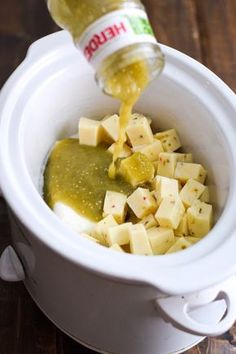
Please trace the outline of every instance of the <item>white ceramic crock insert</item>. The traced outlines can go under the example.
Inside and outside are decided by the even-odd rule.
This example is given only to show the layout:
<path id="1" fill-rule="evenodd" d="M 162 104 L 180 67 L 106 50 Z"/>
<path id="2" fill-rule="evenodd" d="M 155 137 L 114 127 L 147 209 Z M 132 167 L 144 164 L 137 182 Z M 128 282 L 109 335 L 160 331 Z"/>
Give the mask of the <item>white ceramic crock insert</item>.
<path id="1" fill-rule="evenodd" d="M 209 182 L 216 212 L 216 225 L 205 239 L 187 250 L 172 255 L 156 257 L 133 256 L 117 253 L 92 243 L 67 228 L 44 203 L 39 193 L 40 189 L 42 168 L 49 150 L 56 140 L 72 134 L 76 131 L 78 119 L 81 115 L 98 118 L 118 110 L 118 102 L 102 94 L 95 84 L 92 70 L 72 44 L 67 34 L 60 32 L 38 41 L 31 47 L 25 60 L 8 81 L 1 94 L 0 159 L 1 170 L 0 179 L 3 193 L 11 209 L 14 247 L 21 259 L 26 274 L 25 283 L 32 296 L 49 316 L 53 320 L 72 336 L 108 352 L 139 354 L 169 353 L 195 342 L 200 338 L 179 331 L 166 324 L 161 318 L 153 320 L 153 310 L 142 308 L 143 299 L 150 301 L 158 298 L 157 303 L 165 317 L 180 328 L 199 335 L 213 335 L 221 333 L 231 326 L 236 316 L 236 288 L 234 278 L 227 280 L 235 273 L 236 263 L 234 251 L 236 245 L 234 209 L 236 200 L 234 173 L 236 165 L 236 154 L 234 148 L 236 137 L 236 102 L 234 93 L 217 77 L 196 61 L 173 49 L 162 46 L 166 59 L 166 66 L 161 76 L 150 85 L 137 105 L 135 110 L 153 116 L 154 129 L 175 127 L 180 134 L 184 150 L 193 152 L 195 161 L 201 162 L 209 172 Z M 85 318 L 89 313 L 95 317 L 94 322 L 99 326 L 98 313 L 92 311 L 91 301 L 87 307 L 83 302 L 85 313 L 72 298 L 74 293 L 81 302 L 88 296 L 80 288 L 94 291 L 109 286 L 114 302 L 104 312 L 104 320 L 117 321 L 117 329 L 121 321 L 120 310 L 128 314 L 131 333 L 125 333 L 126 327 L 118 340 L 115 336 L 115 328 L 105 327 L 107 336 L 99 330 L 96 334 L 90 332 L 77 323 L 74 317 L 75 309 Z M 1 258 L 1 276 L 8 280 L 17 262 L 12 249 L 8 249 Z M 205 305 L 203 312 L 208 311 L 210 321 L 200 322 L 195 309 Z M 218 323 L 224 312 L 224 306 L 217 310 L 215 304 L 224 299 L 227 305 L 227 312 L 224 318 Z M 146 337 L 146 347 L 136 338 L 141 328 Z M 169 338 L 157 340 L 154 334 L 157 330 Z M 96 307 L 104 308 L 103 299 L 95 297 Z M 13 280 L 25 278 L 20 270 Z M 61 307 L 66 303 L 68 307 L 68 317 Z M 192 318 L 187 314 L 192 310 Z M 132 330 L 137 335 L 132 338 Z M 115 289 L 118 297 L 111 291 Z"/>

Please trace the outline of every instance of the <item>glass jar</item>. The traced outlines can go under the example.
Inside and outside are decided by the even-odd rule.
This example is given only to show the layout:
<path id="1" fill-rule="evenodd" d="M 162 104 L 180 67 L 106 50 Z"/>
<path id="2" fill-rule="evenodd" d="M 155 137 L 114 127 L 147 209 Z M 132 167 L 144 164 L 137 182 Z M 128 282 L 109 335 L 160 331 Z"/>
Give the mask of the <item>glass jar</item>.
<path id="1" fill-rule="evenodd" d="M 89 62 L 94 68 L 96 73 L 95 76 L 100 87 L 108 94 L 118 98 L 124 101 L 124 91 L 127 96 L 132 89 L 133 76 L 142 76 L 145 82 L 145 85 L 161 72 L 164 65 L 164 58 L 156 40 L 149 22 L 144 8 L 139 0 L 48 0 L 48 7 L 51 14 L 56 23 L 61 27 L 68 30 L 72 35 L 75 45 L 80 48 Z M 132 67 L 134 69 L 131 78 L 126 76 L 131 72 Z"/>

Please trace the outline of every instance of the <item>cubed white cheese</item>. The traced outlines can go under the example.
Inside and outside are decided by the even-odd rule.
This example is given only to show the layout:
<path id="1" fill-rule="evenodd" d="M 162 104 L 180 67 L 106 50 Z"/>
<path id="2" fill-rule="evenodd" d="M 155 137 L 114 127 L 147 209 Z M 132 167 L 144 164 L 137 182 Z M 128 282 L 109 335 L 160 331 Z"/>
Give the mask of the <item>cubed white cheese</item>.
<path id="1" fill-rule="evenodd" d="M 113 244 L 113 245 L 109 247 L 111 249 L 119 252 L 124 253 L 124 250 L 117 244 Z"/>
<path id="2" fill-rule="evenodd" d="M 174 232 L 176 236 L 184 236 L 184 237 L 189 235 L 188 224 L 187 218 L 187 214 L 185 212 L 176 230 L 174 230 Z"/>
<path id="3" fill-rule="evenodd" d="M 140 116 L 139 118 L 135 119 L 135 118 L 130 121 L 126 130 L 126 132 L 128 136 L 130 142 L 133 147 L 138 145 L 142 145 L 149 144 L 153 142 L 153 134 L 149 124 L 147 120 L 144 116 Z"/>
<path id="4" fill-rule="evenodd" d="M 119 155 L 119 158 L 124 158 L 129 157 L 132 153 L 132 151 L 130 147 L 126 144 L 124 144 L 122 149 Z M 115 147 L 115 143 L 113 143 L 108 149 L 109 152 L 113 154 L 114 154 Z"/>
<path id="5" fill-rule="evenodd" d="M 146 216 L 141 220 L 138 222 L 144 225 L 145 229 L 148 229 L 158 225 L 157 221 L 154 216 L 153 214 L 150 214 Z"/>
<path id="6" fill-rule="evenodd" d="M 148 157 L 150 161 L 153 161 L 158 160 L 159 156 L 160 153 L 164 151 L 161 142 L 158 140 L 157 140 L 147 145 L 137 146 L 136 145 L 133 149 L 134 152 L 138 151 L 142 153 Z"/>
<path id="7" fill-rule="evenodd" d="M 161 202 L 164 198 L 168 197 L 172 197 L 175 199 L 177 198 L 179 194 L 179 190 L 178 181 L 175 179 L 159 176 L 156 176 L 154 180 L 156 180 L 155 191 L 155 195 L 157 202 L 157 203 L 159 206 Z"/>
<path id="8" fill-rule="evenodd" d="M 164 227 L 175 229 L 177 228 L 184 214 L 185 210 L 185 209 L 180 198 L 167 197 L 162 200 L 162 201 L 155 215 L 155 217 L 161 226 Z"/>
<path id="9" fill-rule="evenodd" d="M 127 202 L 129 206 L 136 216 L 140 219 L 149 214 L 155 212 L 155 211 L 157 207 L 155 199 L 153 197 L 148 189 L 138 187 L 129 197 L 128 196 Z"/>
<path id="10" fill-rule="evenodd" d="M 108 215 L 103 219 L 99 221 L 96 225 L 94 229 L 91 233 L 91 235 L 99 240 L 101 244 L 106 245 L 107 243 L 107 236 L 108 228 L 114 226 L 118 225 L 116 221 L 112 215 Z"/>
<path id="11" fill-rule="evenodd" d="M 158 255 L 163 254 L 170 248 L 173 243 L 175 239 L 174 235 L 173 230 L 169 228 L 158 227 L 154 227 L 147 230 L 147 234 L 150 242 L 153 253 L 153 254 Z"/>
<path id="12" fill-rule="evenodd" d="M 212 224 L 212 205 L 196 200 L 191 207 L 187 209 L 188 224 L 189 232 L 190 236 L 198 237 L 200 238 L 204 236 L 210 231 Z"/>
<path id="13" fill-rule="evenodd" d="M 192 205 L 194 201 L 198 199 L 202 194 L 204 191 L 206 187 L 204 185 L 197 181 L 193 179 L 189 179 L 184 186 L 180 192 L 180 197 L 186 208 Z"/>
<path id="14" fill-rule="evenodd" d="M 97 146 L 103 139 L 104 134 L 100 122 L 92 119 L 84 118 L 86 117 L 81 117 L 79 121 L 78 129 L 79 139 L 79 143 L 83 145 Z"/>
<path id="15" fill-rule="evenodd" d="M 111 140 L 112 141 L 116 141 L 118 140 L 119 128 L 119 116 L 116 114 L 106 117 L 102 122 L 101 120 L 101 125 L 103 128 L 106 134 Z"/>
<path id="16" fill-rule="evenodd" d="M 152 255 L 152 251 L 147 234 L 145 227 L 141 224 L 135 224 L 137 225 L 132 225 L 129 230 L 130 245 L 131 253 L 139 255 Z"/>
<path id="17" fill-rule="evenodd" d="M 174 177 L 180 180 L 182 184 L 183 183 L 186 183 L 188 179 L 194 179 L 203 184 L 205 184 L 204 183 L 206 176 L 206 170 L 199 164 L 191 163 L 177 162 L 176 169 L 175 167 Z"/>
<path id="18" fill-rule="evenodd" d="M 103 216 L 111 215 L 115 218 L 118 223 L 122 223 L 124 221 L 126 213 L 126 203 L 127 199 L 126 195 L 123 194 L 118 192 L 108 191 L 107 190 L 105 197 L 103 209 Z"/>
<path id="19" fill-rule="evenodd" d="M 176 242 L 170 247 L 166 253 L 167 254 L 173 253 L 184 250 L 184 249 L 188 248 L 191 244 L 191 243 L 187 241 L 184 237 L 180 237 L 182 238 L 176 238 Z"/>
<path id="20" fill-rule="evenodd" d="M 158 175 L 167 177 L 172 178 L 174 177 L 174 174 L 177 162 L 178 157 L 173 153 L 165 153 L 165 152 L 159 154 L 159 158 L 158 162 L 157 173 Z"/>
<path id="21" fill-rule="evenodd" d="M 156 133 L 154 137 L 159 140 L 160 140 L 163 146 L 165 152 L 172 152 L 180 148 L 181 146 L 180 140 L 177 133 L 175 129 L 171 129 L 158 133 Z"/>
<path id="22" fill-rule="evenodd" d="M 211 202 L 210 201 L 210 196 L 209 187 L 207 186 L 205 186 L 205 189 L 201 195 L 199 199 L 200 199 L 200 201 L 207 203 Z"/>
<path id="23" fill-rule="evenodd" d="M 111 227 L 108 228 L 107 235 L 107 241 L 108 245 L 113 246 L 111 245 L 117 244 L 121 246 L 129 243 L 130 239 L 129 238 L 129 230 L 132 225 L 132 223 L 123 223 L 123 224 Z"/>

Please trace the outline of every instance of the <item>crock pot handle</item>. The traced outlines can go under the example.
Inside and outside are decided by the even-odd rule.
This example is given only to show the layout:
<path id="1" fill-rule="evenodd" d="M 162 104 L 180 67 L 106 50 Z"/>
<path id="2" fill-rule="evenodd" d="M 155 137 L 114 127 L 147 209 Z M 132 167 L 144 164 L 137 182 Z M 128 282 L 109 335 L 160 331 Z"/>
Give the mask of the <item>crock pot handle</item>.
<path id="1" fill-rule="evenodd" d="M 199 305 L 191 303 L 191 296 L 172 296 L 164 298 L 156 299 L 156 304 L 161 311 L 164 318 L 171 322 L 178 328 L 192 334 L 200 336 L 217 336 L 229 330 L 236 320 L 236 277 L 233 276 L 216 288 L 216 292 L 213 300 L 207 303 Z M 207 324 L 201 323 L 191 317 L 191 310 L 199 309 L 203 306 L 207 314 L 207 307 L 218 300 L 224 300 L 226 304 L 226 310 L 220 321 L 215 324 Z"/>
<path id="2" fill-rule="evenodd" d="M 12 246 L 8 246 L 3 252 L 0 258 L 0 278 L 3 280 L 11 282 L 20 281 L 24 280 L 25 278 L 25 273 L 22 265 L 20 260 Z"/>

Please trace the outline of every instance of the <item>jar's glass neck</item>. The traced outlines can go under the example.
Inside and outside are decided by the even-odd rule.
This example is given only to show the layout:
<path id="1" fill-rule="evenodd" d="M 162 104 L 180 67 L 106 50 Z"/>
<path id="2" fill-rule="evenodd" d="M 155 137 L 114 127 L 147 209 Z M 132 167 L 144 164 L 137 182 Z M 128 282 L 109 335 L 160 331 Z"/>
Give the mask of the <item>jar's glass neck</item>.
<path id="1" fill-rule="evenodd" d="M 160 49 L 159 45 L 155 45 L 148 43 L 144 43 L 137 45 L 132 45 L 117 52 L 112 55 L 104 60 L 96 72 L 96 80 L 100 88 L 107 94 L 112 95 L 108 88 L 108 81 L 113 77 L 119 72 L 132 65 L 136 63 L 142 63 L 137 70 L 136 74 L 140 75 L 144 74 L 144 70 L 148 81 L 149 82 L 157 76 L 162 70 L 164 66 L 164 56 Z"/>

